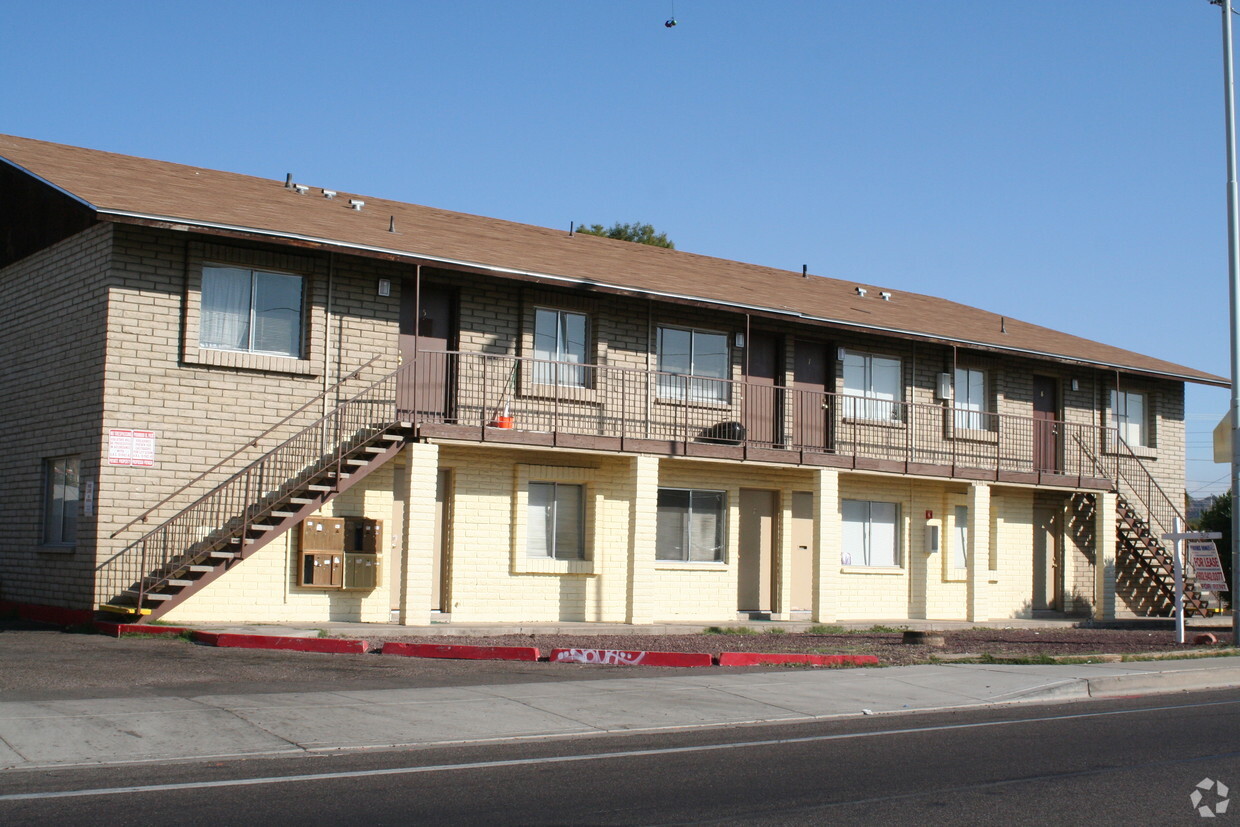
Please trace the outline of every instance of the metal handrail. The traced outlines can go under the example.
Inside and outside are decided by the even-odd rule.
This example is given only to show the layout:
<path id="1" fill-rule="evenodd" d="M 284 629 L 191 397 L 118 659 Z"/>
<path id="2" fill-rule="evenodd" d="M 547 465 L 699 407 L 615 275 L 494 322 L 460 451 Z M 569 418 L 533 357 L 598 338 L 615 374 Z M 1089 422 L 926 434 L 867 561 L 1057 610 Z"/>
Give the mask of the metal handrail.
<path id="1" fill-rule="evenodd" d="M 245 451 L 255 447 L 264 439 L 312 406 L 321 403 L 327 396 L 358 376 L 367 368 L 380 358 L 383 354 L 377 354 L 366 362 L 317 395 L 211 467 L 163 498 L 157 503 L 110 534 L 108 539 L 113 539 L 139 522 L 145 523 L 150 515 L 205 478 L 234 460 Z"/>

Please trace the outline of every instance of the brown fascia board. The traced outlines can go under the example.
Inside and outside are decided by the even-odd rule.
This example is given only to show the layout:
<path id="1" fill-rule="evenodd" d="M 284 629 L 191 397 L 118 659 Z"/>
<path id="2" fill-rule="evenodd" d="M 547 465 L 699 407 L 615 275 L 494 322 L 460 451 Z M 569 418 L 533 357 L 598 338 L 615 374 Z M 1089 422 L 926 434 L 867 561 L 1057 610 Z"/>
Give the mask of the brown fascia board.
<path id="1" fill-rule="evenodd" d="M 593 290 L 610 295 L 659 301 L 711 310 L 727 310 L 784 322 L 790 321 L 826 330 L 847 330 L 871 332 L 898 339 L 950 346 L 962 346 L 976 351 L 1018 356 L 1077 367 L 1123 372 L 1130 375 L 1174 380 L 1219 387 L 1230 387 L 1229 380 L 1207 374 L 1197 375 L 1178 374 L 1015 347 L 1005 347 L 993 344 L 841 320 L 810 316 L 802 313 L 609 284 L 594 280 L 548 274 L 452 259 L 430 257 L 393 249 L 386 249 L 329 239 L 305 237 L 273 231 L 228 226 L 122 211 L 98 210 L 97 215 L 102 220 L 258 242 L 277 242 L 288 246 L 333 252 L 342 251 L 367 258 L 447 269 L 535 284 Z"/>

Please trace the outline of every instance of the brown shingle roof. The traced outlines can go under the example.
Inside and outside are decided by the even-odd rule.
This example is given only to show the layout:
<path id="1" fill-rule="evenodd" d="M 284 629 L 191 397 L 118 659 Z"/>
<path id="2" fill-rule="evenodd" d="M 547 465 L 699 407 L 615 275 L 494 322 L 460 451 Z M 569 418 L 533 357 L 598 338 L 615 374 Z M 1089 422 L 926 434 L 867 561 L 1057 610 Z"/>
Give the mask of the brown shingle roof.
<path id="1" fill-rule="evenodd" d="M 855 283 L 820 277 L 802 278 L 800 273 L 550 229 L 340 192 L 330 200 L 316 187 L 301 195 L 277 181 L 8 136 L 0 136 L 0 156 L 92 206 L 103 218 L 162 218 L 193 226 L 237 229 L 437 260 L 454 261 L 491 269 L 516 271 L 803 317 L 813 321 L 890 331 L 926 339 L 978 345 L 1173 377 L 1208 384 L 1228 384 L 1222 377 L 934 297 L 897 290 L 889 302 L 879 297 L 880 288 L 867 286 L 867 297 L 857 296 Z M 349 207 L 352 197 L 366 201 L 360 212 Z M 398 232 L 388 232 L 390 218 Z"/>

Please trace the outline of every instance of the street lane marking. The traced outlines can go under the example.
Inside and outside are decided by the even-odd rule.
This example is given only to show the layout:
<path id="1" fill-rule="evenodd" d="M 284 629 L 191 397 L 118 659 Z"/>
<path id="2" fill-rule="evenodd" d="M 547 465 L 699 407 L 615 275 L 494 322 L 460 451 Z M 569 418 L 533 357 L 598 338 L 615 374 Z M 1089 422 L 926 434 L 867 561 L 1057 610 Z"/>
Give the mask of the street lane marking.
<path id="1" fill-rule="evenodd" d="M 581 762 L 624 758 L 645 757 L 860 739 L 886 736 L 915 734 L 1095 718 L 1240 704 L 1239 699 L 1123 710 L 1113 710 L 1016 719 L 927 726 L 740 742 L 529 758 L 310 774 L 177 783 L 0 795 L 0 802 L 191 790 L 347 779 Z"/>

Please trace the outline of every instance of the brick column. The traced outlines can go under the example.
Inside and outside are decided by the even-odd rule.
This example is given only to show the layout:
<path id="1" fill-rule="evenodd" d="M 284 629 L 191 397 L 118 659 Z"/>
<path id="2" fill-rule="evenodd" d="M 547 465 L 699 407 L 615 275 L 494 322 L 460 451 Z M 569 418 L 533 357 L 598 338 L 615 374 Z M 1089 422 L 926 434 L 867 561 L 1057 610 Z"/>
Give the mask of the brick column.
<path id="1" fill-rule="evenodd" d="M 785 492 L 780 498 L 776 519 L 778 523 L 778 545 L 773 551 L 774 558 L 772 575 L 777 585 L 772 608 L 772 619 L 787 621 L 791 619 L 793 542 L 792 519 L 793 514 L 791 492 Z"/>
<path id="2" fill-rule="evenodd" d="M 628 585 L 626 608 L 626 622 L 633 624 L 653 624 L 656 535 L 659 459 L 651 456 L 634 456 L 632 460 L 629 482 L 630 507 Z"/>
<path id="3" fill-rule="evenodd" d="M 401 567 L 400 598 L 401 624 L 409 626 L 429 625 L 431 608 L 436 506 L 436 488 L 439 465 L 437 445 L 422 443 L 409 443 L 404 450 L 407 498 L 403 531 L 404 550 Z"/>
<path id="4" fill-rule="evenodd" d="M 1112 492 L 1099 492 L 1096 496 L 1093 594 L 1093 616 L 1095 620 L 1113 620 L 1116 615 L 1116 554 L 1117 532 L 1117 495 Z"/>
<path id="5" fill-rule="evenodd" d="M 819 623 L 835 621 L 838 609 L 835 598 L 840 587 L 840 546 L 842 535 L 842 523 L 839 495 L 839 472 L 834 469 L 822 468 L 814 472 L 814 518 L 813 595 L 812 620 Z"/>
<path id="6" fill-rule="evenodd" d="M 991 538 L 990 533 L 991 519 L 990 498 L 991 490 L 989 485 L 982 483 L 973 483 L 968 494 L 967 602 L 966 615 L 968 621 L 982 621 L 990 619 L 989 597 L 991 572 L 990 566 Z"/>

